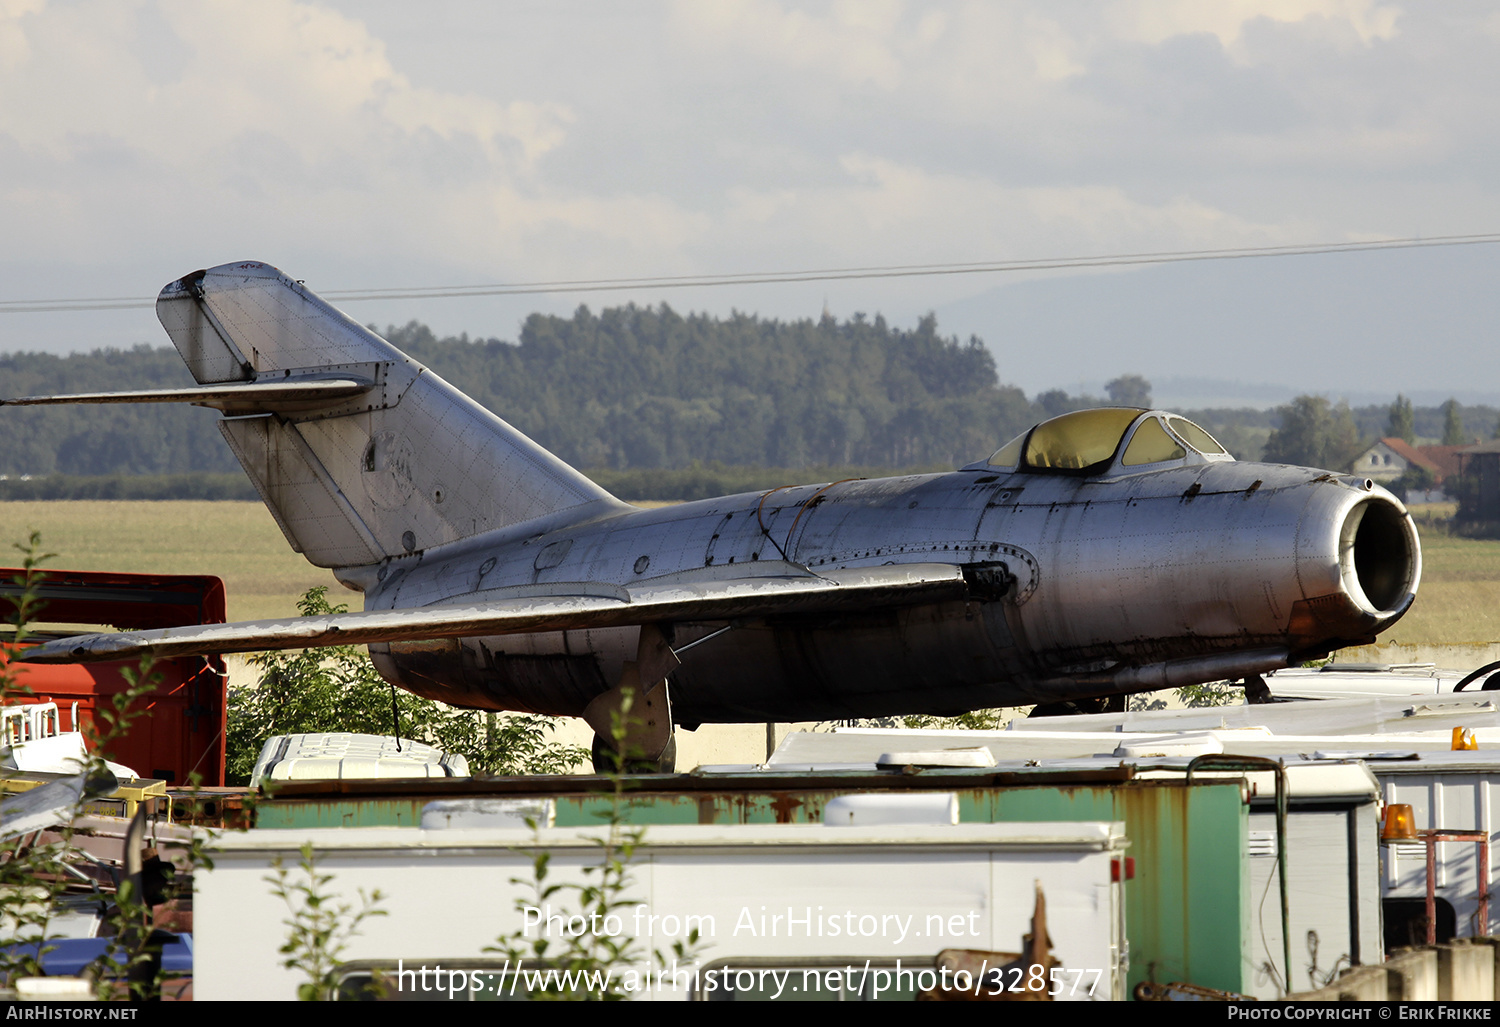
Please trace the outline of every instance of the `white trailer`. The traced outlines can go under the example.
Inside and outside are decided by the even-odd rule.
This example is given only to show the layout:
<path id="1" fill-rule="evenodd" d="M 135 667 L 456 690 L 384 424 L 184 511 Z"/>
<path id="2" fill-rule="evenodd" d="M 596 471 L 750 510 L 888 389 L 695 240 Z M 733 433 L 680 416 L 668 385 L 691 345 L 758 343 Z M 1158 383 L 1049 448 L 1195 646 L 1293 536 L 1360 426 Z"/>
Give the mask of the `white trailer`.
<path id="1" fill-rule="evenodd" d="M 1023 936 L 1030 932 L 1038 883 L 1045 895 L 1047 928 L 1059 972 L 1042 974 L 1060 999 L 1123 999 L 1126 950 L 1120 860 L 1127 844 L 1121 823 L 1089 823 L 649 826 L 631 859 L 628 885 L 613 922 L 588 923 L 570 889 L 540 901 L 531 885 L 536 851 L 551 854 L 547 883 L 597 881 L 582 870 L 600 863 L 603 828 L 260 830 L 222 836 L 213 845 L 214 868 L 195 875 L 195 997 L 203 999 L 292 999 L 306 976 L 283 965 L 293 913 L 267 882 L 278 857 L 297 883 L 302 846 L 312 846 L 319 874 L 332 875 L 322 891 L 358 908 L 358 893 L 380 891 L 382 916 L 366 919 L 341 956 L 350 973 L 382 976 L 394 998 L 494 999 L 538 982 L 546 964 L 519 965 L 485 949 L 521 931 L 528 943 L 546 930 L 556 946 L 568 932 L 592 931 L 637 939 L 643 952 L 667 952 L 695 926 L 702 941 L 693 964 L 616 966 L 612 980 L 635 998 L 908 998 L 931 982 L 961 983 L 933 967 L 936 954 L 946 948 L 1021 952 Z M 985 991 L 996 986 L 992 975 L 966 985 Z"/>

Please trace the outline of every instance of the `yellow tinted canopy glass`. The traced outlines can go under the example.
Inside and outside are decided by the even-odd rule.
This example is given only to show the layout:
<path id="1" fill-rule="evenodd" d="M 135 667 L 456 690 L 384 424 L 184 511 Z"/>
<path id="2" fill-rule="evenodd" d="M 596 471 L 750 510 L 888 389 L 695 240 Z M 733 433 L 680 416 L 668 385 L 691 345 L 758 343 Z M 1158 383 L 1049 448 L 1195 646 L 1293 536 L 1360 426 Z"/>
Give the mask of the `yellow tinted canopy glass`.
<path id="1" fill-rule="evenodd" d="M 1198 425 L 1182 417 L 1170 416 L 1168 422 L 1172 430 L 1187 443 L 1202 453 L 1210 455 L 1226 453 L 1221 444 Z"/>
<path id="2" fill-rule="evenodd" d="M 1186 456 L 1186 451 L 1162 426 L 1157 418 L 1149 418 L 1140 424 L 1126 449 L 1121 462 L 1128 467 L 1182 458 Z"/>
<path id="3" fill-rule="evenodd" d="M 1033 430 L 1026 446 L 1025 461 L 1027 466 L 1038 469 L 1080 470 L 1109 460 L 1114 454 L 1125 431 L 1143 411 L 1135 408 L 1102 408 L 1076 411 L 1042 423 Z"/>
<path id="4" fill-rule="evenodd" d="M 1026 434 L 1024 433 L 1016 437 L 996 451 L 988 460 L 988 465 L 1000 467 L 1014 467 L 1018 463 Z"/>

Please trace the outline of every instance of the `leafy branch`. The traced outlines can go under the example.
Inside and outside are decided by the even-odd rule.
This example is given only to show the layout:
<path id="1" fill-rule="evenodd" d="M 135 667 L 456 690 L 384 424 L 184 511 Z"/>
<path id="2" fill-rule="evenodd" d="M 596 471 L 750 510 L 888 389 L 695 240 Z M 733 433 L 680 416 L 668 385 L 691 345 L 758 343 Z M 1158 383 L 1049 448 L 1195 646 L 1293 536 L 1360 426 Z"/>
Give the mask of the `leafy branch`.
<path id="1" fill-rule="evenodd" d="M 620 911 L 638 904 L 628 895 L 634 884 L 632 863 L 645 838 L 645 828 L 628 825 L 624 766 L 630 761 L 625 742 L 629 735 L 631 696 L 628 691 L 612 717 L 614 767 L 605 775 L 610 783 L 611 802 L 607 811 L 601 812 L 608 829 L 597 839 L 599 862 L 582 868 L 583 884 L 549 882 L 550 854 L 540 848 L 542 842 L 536 822 L 529 822 L 537 838 L 530 879 L 515 877 L 510 882 L 528 888 L 532 898 L 517 897 L 516 908 L 522 917 L 522 928 L 501 936 L 483 951 L 502 955 L 517 966 L 528 959 L 560 973 L 540 977 L 528 996 L 534 1000 L 617 1001 L 629 997 L 624 983 L 614 972 L 641 964 L 646 954 L 642 942 L 626 930 Z M 558 944 L 541 929 L 533 939 L 525 925 L 528 911 L 566 905 L 570 894 L 579 913 L 560 912 L 566 923 L 579 918 L 590 927 L 580 932 L 566 931 Z M 649 953 L 658 967 L 665 967 L 669 955 L 681 963 L 696 960 L 700 947 L 699 931 L 693 928 L 686 938 L 674 941 L 667 952 L 656 948 Z"/>
<path id="2" fill-rule="evenodd" d="M 306 979 L 298 987 L 298 998 L 304 1001 L 315 1001 L 331 998 L 337 986 L 342 954 L 365 920 L 388 914 L 377 906 L 384 897 L 379 889 L 369 894 L 359 890 L 360 907 L 356 908 L 328 889 L 335 875 L 319 872 L 313 846 L 309 842 L 301 847 L 300 878 L 294 878 L 279 855 L 272 862 L 273 873 L 263 879 L 272 885 L 272 893 L 287 904 L 292 916 L 283 922 L 289 929 L 288 939 L 280 948 L 285 968 L 301 971 Z"/>
<path id="3" fill-rule="evenodd" d="M 264 741 L 274 735 L 342 731 L 389 735 L 392 730 L 392 687 L 379 676 L 367 654 L 356 647 L 344 646 L 289 653 L 272 651 L 248 658 L 261 673 L 260 683 L 254 688 L 235 688 L 230 692 L 226 776 L 230 782 L 247 783 Z M 398 690 L 395 696 L 401 735 L 465 757 L 475 774 L 562 773 L 588 758 L 582 747 L 557 744 L 547 739 L 557 722 L 549 717 L 494 714 L 457 709 Z M 347 607 L 330 605 L 323 585 L 306 592 L 297 603 L 304 617 L 344 612 Z"/>

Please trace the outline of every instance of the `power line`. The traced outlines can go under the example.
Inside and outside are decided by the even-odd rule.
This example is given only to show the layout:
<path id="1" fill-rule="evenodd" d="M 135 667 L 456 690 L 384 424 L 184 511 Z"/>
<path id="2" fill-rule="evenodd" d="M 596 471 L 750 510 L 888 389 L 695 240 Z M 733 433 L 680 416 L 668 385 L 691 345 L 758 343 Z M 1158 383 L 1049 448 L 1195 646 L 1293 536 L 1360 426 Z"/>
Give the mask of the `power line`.
<path id="1" fill-rule="evenodd" d="M 429 299 L 657 289 L 697 288 L 847 280 L 1008 273 L 1023 271 L 1093 268 L 1310 255 L 1334 253 L 1479 245 L 1500 242 L 1500 233 L 1274 246 L 1152 252 L 1017 260 L 765 271 L 724 274 L 591 279 L 459 285 L 330 290 L 319 292 L 326 299 L 344 302 L 405 299 Z M 131 296 L 0 301 L 0 314 L 129 309 L 145 309 L 154 306 L 154 301 Z"/>

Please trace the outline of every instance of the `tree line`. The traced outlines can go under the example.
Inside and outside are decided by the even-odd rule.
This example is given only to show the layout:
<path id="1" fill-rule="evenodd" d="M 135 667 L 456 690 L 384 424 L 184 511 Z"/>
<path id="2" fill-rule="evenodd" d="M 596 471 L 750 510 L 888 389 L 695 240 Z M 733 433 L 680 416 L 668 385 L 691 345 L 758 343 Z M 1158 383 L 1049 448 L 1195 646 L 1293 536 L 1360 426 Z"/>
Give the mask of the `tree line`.
<path id="1" fill-rule="evenodd" d="M 776 468 L 953 466 L 984 458 L 1005 440 L 1050 414 L 1104 401 L 1052 392 L 1029 401 L 1020 389 L 1001 383 L 991 353 L 980 340 L 942 336 L 930 315 L 909 329 L 891 327 L 881 316 L 784 322 L 740 314 L 722 318 L 631 306 L 594 312 L 583 306 L 570 318 L 533 314 L 514 343 L 463 336 L 440 338 L 419 322 L 389 327 L 384 334 L 396 345 L 574 466 L 613 471 L 686 468 L 701 464 Z M 0 453 L 0 475 L 229 473 L 237 467 L 216 429 L 213 411 L 167 405 L 19 407 L 5 412 L 8 444 Z M 175 350 L 144 346 L 65 356 L 25 353 L 0 357 L 0 396 L 187 386 L 193 384 Z"/>
<path id="2" fill-rule="evenodd" d="M 1261 459 L 1346 471 L 1353 460 L 1379 438 L 1398 438 L 1413 446 L 1419 443 L 1449 446 L 1469 445 L 1489 438 L 1500 438 L 1500 421 L 1491 407 L 1464 407 L 1452 399 L 1435 408 L 1415 408 L 1410 399 L 1399 393 L 1389 408 L 1365 408 L 1357 413 L 1344 403 L 1335 404 L 1323 396 L 1304 395 L 1277 409 L 1277 426 L 1268 437 Z"/>
<path id="3" fill-rule="evenodd" d="M 989 454 L 999 436 L 1020 432 L 1034 415 L 1021 390 L 1000 384 L 992 355 L 976 337 L 965 343 L 940 335 L 931 315 L 909 330 L 893 328 L 881 316 L 784 322 L 740 314 L 722 318 L 631 306 L 594 313 L 582 306 L 570 319 L 533 314 L 524 324 L 517 343 L 436 339 L 426 327 L 415 323 L 389 330 L 388 339 L 577 468 L 673 468 L 713 460 L 732 465 L 796 467 L 855 464 L 894 467 L 932 463 L 965 463 Z"/>
<path id="4" fill-rule="evenodd" d="M 1031 398 L 1003 380 L 991 351 L 979 340 L 943 336 L 931 315 L 909 328 L 892 327 L 881 316 L 781 321 L 736 313 L 724 318 L 632 305 L 599 311 L 581 307 L 570 317 L 532 314 L 515 341 L 438 336 L 417 321 L 382 333 L 396 345 L 571 464 L 627 489 L 647 487 L 694 493 L 737 481 L 826 468 L 873 470 L 953 468 L 982 458 L 1031 424 L 1070 410 L 1108 404 L 1151 405 L 1151 384 L 1139 375 L 1123 375 L 1106 384 L 1103 397 L 1047 390 Z M 0 449 L 0 476 L 144 476 L 235 474 L 239 470 L 216 428 L 217 413 L 197 408 L 156 404 L 12 408 L 4 411 L 7 445 Z M 1432 440 L 1460 431 L 1466 440 L 1494 431 L 1496 411 L 1486 407 L 1413 408 L 1406 400 L 1399 419 L 1386 407 L 1351 408 L 1306 395 L 1276 410 L 1216 409 L 1186 411 L 1242 459 L 1268 458 L 1340 469 L 1369 441 L 1386 433 Z M 0 396 L 177 387 L 193 384 L 174 349 L 144 346 L 64 356 L 24 352 L 0 357 Z"/>

